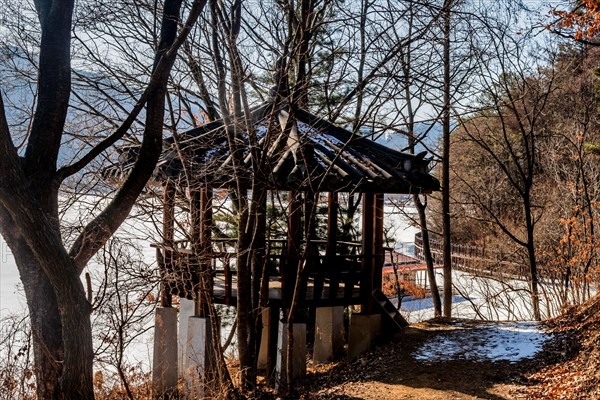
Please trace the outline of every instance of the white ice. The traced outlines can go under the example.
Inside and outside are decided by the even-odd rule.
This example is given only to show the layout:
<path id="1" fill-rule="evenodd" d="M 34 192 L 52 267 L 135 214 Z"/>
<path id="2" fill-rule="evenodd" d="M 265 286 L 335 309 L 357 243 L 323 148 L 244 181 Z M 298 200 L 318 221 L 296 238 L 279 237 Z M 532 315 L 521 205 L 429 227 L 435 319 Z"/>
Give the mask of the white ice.
<path id="1" fill-rule="evenodd" d="M 545 342 L 549 339 L 550 335 L 544 332 L 538 324 L 533 322 L 505 322 L 503 323 L 486 323 L 474 326 L 467 324 L 458 327 L 458 329 L 452 330 L 436 336 L 427 341 L 416 351 L 412 355 L 415 359 L 430 362 L 439 362 L 455 360 L 486 361 L 506 361 L 514 363 L 526 358 L 531 358 L 542 349 Z"/>

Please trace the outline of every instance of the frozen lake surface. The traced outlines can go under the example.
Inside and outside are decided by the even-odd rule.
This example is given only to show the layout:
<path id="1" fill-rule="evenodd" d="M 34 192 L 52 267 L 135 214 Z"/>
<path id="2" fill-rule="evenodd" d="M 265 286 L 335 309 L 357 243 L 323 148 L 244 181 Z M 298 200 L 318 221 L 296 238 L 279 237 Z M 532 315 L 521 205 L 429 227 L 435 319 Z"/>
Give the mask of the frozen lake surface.
<path id="1" fill-rule="evenodd" d="M 17 269 L 14 258 L 4 239 L 0 235 L 0 318 L 4 317 L 10 313 L 16 312 L 20 312 L 26 308 L 25 300 Z"/>

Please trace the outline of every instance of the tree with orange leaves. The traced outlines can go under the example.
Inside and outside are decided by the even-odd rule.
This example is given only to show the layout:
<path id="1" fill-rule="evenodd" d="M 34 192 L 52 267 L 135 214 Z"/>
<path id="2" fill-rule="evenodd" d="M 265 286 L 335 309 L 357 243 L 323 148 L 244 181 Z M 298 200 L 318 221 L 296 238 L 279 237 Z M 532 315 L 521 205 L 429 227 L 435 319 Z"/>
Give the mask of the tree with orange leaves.
<path id="1" fill-rule="evenodd" d="M 553 9 L 552 13 L 560 18 L 557 21 L 547 27 L 551 28 L 554 27 L 570 29 L 574 30 L 573 36 L 575 40 L 589 42 L 587 43 L 600 45 L 595 39 L 600 38 L 600 0 L 577 0 L 574 7 L 570 10 L 563 10 L 556 8 Z"/>

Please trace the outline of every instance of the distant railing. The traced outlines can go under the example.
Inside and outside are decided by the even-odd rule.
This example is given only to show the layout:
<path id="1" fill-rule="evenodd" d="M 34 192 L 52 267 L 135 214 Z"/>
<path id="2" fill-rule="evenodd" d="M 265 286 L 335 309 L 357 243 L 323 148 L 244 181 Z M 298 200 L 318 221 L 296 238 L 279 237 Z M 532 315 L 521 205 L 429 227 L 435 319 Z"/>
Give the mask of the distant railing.
<path id="1" fill-rule="evenodd" d="M 507 256 L 501 252 L 470 245 L 456 244 L 451 244 L 451 264 L 454 269 L 481 275 L 500 278 L 527 279 L 527 266 L 523 264 L 507 260 Z M 443 244 L 440 240 L 430 239 L 430 247 L 432 255 L 433 263 L 439 265 L 443 264 Z M 423 252 L 423 242 L 422 235 L 420 232 L 415 235 L 415 256 L 421 260 L 425 260 Z"/>

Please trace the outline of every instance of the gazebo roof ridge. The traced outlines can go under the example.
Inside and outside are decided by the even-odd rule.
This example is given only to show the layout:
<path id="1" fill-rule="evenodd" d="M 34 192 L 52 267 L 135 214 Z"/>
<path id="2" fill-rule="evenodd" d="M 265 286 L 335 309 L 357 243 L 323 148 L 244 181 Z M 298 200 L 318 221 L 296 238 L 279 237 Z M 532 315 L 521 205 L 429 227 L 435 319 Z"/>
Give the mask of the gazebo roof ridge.
<path id="1" fill-rule="evenodd" d="M 267 190 L 314 190 L 317 184 L 319 191 L 398 193 L 428 193 L 439 190 L 439 181 L 428 173 L 429 160 L 425 159 L 426 152 L 415 155 L 398 151 L 340 127 L 303 109 L 293 109 L 293 123 L 286 132 L 284 127 L 289 116 L 289 108 L 284 105 L 277 106 L 270 100 L 250 109 L 250 120 L 254 123 L 259 151 L 266 152 L 268 164 L 262 174 L 267 180 Z M 165 139 L 162 154 L 155 172 L 155 181 L 178 178 L 186 168 L 193 172 L 192 176 L 199 182 L 209 183 L 214 187 L 233 187 L 233 165 L 225 131 L 225 120 L 216 120 Z M 255 173 L 247 140 L 240 149 L 244 166 L 242 179 L 249 179 Z M 121 160 L 115 166 L 107 168 L 110 176 L 123 175 L 132 167 L 134 159 L 125 161 Z"/>

